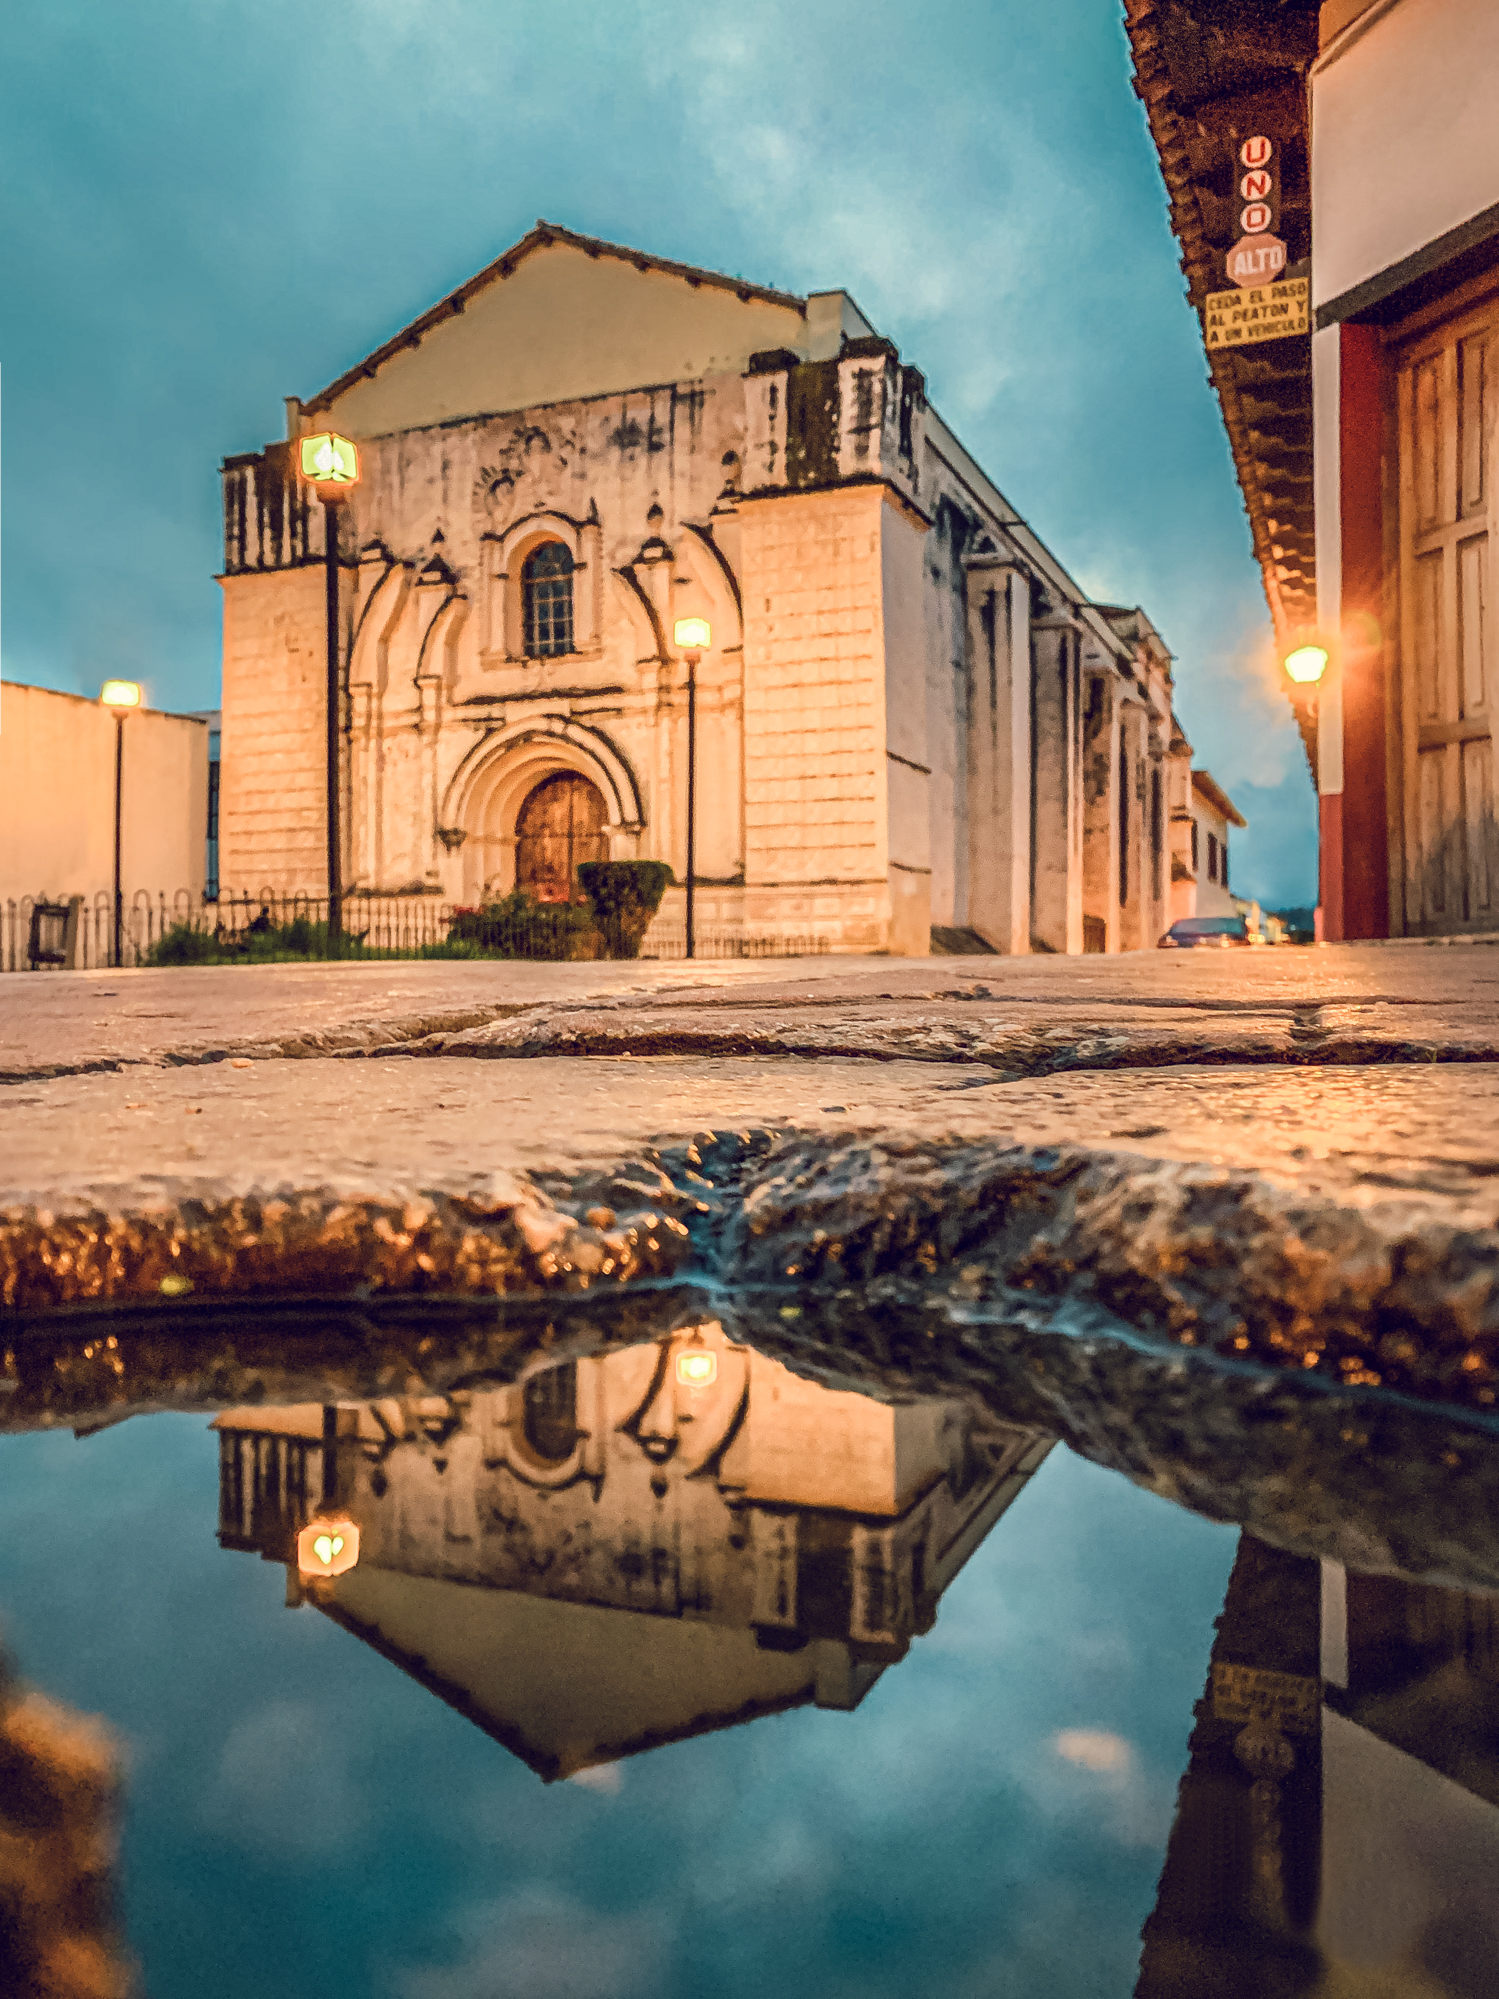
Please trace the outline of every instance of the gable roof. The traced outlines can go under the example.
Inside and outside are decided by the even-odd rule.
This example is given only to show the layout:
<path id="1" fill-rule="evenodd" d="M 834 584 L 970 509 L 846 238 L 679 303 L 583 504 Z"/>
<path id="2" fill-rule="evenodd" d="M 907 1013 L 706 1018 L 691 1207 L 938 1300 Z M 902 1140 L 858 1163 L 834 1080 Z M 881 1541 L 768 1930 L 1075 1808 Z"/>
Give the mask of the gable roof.
<path id="1" fill-rule="evenodd" d="M 706 286 L 731 292 L 744 302 L 757 300 L 806 314 L 806 298 L 584 235 L 539 219 L 535 227 L 485 268 L 400 331 L 302 406 L 309 415 L 326 408 L 362 379 L 374 377 L 383 363 L 417 345 L 425 332 L 462 312 L 470 299 L 494 283 L 506 279 L 534 252 L 562 245 L 581 250 L 591 258 L 608 258 L 629 264 L 642 272 L 653 271 L 680 278 L 695 289 Z"/>
<path id="2" fill-rule="evenodd" d="M 1203 798 L 1205 802 L 1227 822 L 1242 828 L 1247 827 L 1248 822 L 1239 812 L 1227 795 L 1207 771 L 1195 768 L 1191 774 L 1192 788 Z"/>

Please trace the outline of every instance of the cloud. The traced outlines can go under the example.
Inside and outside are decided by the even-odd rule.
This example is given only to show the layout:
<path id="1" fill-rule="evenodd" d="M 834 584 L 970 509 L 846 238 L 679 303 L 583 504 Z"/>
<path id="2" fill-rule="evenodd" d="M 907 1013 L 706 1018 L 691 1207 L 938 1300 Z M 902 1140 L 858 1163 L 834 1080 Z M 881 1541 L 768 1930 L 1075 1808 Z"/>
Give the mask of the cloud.
<path id="1" fill-rule="evenodd" d="M 300 1701 L 275 1701 L 251 1712 L 233 1728 L 222 1749 L 215 1785 L 204 1804 L 203 1820 L 209 1829 L 236 1843 L 267 1852 L 286 1853 L 295 1858 L 326 1857 L 357 1842 L 361 1816 L 349 1769 L 348 1745 L 335 1725 L 330 1728 L 331 1705 Z"/>
<path id="2" fill-rule="evenodd" d="M 1105 1731 L 1082 1729 L 1064 1729 L 1053 1735 L 1052 1745 L 1058 1755 L 1068 1762 L 1094 1772 L 1127 1772 L 1134 1758 L 1131 1746 L 1122 1736 Z"/>
<path id="3" fill-rule="evenodd" d="M 563 1895 L 533 1886 L 469 1914 L 463 1924 L 469 1946 L 462 1960 L 447 1968 L 407 1968 L 395 1976 L 394 1988 L 400 1999 L 632 1999 L 657 1990 L 671 1936 L 671 1925 L 660 1912 L 640 1911 L 626 1915 L 602 1915 Z"/>
<path id="4" fill-rule="evenodd" d="M 1046 1745 L 1052 1756 L 1031 1763 L 1024 1777 L 1033 1798 L 1047 1816 L 1090 1826 L 1096 1835 L 1130 1851 L 1163 1847 L 1174 1810 L 1175 1779 L 1149 1767 L 1130 1740 L 1115 1732 L 1100 1728 L 1067 1727 L 1052 1733 Z"/>
<path id="5" fill-rule="evenodd" d="M 567 1780 L 580 1788 L 606 1796 L 618 1796 L 623 1787 L 623 1770 L 619 1763 L 611 1763 L 592 1766 L 578 1771 Z"/>

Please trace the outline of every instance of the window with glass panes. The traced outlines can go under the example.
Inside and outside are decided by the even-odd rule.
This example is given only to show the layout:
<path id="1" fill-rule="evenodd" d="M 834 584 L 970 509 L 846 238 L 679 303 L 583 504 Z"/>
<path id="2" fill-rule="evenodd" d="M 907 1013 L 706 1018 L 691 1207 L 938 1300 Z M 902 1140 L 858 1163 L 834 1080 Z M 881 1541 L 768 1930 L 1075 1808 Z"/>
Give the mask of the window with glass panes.
<path id="1" fill-rule="evenodd" d="M 542 544 L 527 557 L 523 567 L 524 636 L 526 656 L 534 658 L 564 655 L 573 651 L 572 557 L 563 543 L 553 541 Z"/>

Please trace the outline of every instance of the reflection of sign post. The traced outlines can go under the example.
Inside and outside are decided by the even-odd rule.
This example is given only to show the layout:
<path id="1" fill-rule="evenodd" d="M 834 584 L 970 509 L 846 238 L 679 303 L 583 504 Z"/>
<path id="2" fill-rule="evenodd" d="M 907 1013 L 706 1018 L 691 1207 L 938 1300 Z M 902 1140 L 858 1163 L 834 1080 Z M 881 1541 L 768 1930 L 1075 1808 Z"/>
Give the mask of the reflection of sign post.
<path id="1" fill-rule="evenodd" d="M 1260 1724 L 1287 1734 L 1314 1735 L 1319 1731 L 1322 1688 L 1318 1679 L 1219 1660 L 1212 1665 L 1212 1701 L 1214 1718 L 1243 1725 Z"/>
<path id="2" fill-rule="evenodd" d="M 1309 280 L 1304 277 L 1208 295 L 1204 305 L 1204 344 L 1209 351 L 1306 334 L 1310 331 L 1309 302 Z"/>

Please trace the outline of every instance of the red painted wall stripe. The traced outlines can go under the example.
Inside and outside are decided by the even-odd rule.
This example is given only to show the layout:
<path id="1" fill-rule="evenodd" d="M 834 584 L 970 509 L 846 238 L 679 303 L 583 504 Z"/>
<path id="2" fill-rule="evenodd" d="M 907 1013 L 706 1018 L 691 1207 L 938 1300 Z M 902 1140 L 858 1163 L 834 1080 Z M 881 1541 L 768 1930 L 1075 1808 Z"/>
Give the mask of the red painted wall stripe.
<path id="1" fill-rule="evenodd" d="M 1327 935 L 1354 939 L 1389 935 L 1386 785 L 1386 707 L 1383 646 L 1384 596 L 1383 477 L 1384 361 L 1378 328 L 1346 323 L 1340 329 L 1340 390 L 1341 627 L 1344 785 L 1337 834 L 1342 905 L 1338 930 L 1332 930 L 1329 907 Z M 1324 836 L 1324 864 L 1331 859 Z"/>

